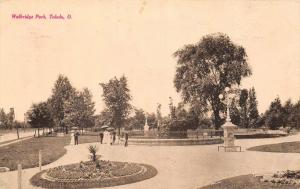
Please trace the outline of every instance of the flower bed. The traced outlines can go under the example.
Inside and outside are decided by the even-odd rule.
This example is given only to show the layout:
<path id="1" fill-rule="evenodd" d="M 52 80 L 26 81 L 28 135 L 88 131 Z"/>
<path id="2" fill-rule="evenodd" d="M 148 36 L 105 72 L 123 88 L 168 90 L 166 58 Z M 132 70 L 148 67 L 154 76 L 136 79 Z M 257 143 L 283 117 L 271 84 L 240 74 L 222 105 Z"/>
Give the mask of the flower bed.
<path id="1" fill-rule="evenodd" d="M 157 170 L 153 167 L 149 165 L 133 163 L 102 161 L 98 161 L 100 166 L 96 166 L 94 162 L 89 161 L 85 162 L 52 168 L 41 172 L 33 176 L 30 180 L 33 185 L 46 188 L 82 188 L 103 187 L 119 185 L 131 183 L 136 182 L 154 177 L 157 173 Z"/>
<path id="2" fill-rule="evenodd" d="M 261 181 L 264 182 L 268 182 L 276 184 L 286 184 L 291 185 L 289 184 L 298 185 L 300 184 L 300 171 L 296 171 L 288 170 L 287 171 L 283 171 L 275 173 L 276 174 L 263 175 Z"/>

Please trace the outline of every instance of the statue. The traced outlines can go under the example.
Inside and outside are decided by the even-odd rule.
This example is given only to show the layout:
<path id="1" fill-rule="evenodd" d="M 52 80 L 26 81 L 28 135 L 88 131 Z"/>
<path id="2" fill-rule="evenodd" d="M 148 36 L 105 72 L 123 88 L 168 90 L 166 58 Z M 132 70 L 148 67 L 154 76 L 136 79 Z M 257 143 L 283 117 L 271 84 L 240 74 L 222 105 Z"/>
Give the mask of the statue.
<path id="1" fill-rule="evenodd" d="M 144 132 L 147 131 L 149 131 L 149 126 L 147 122 L 147 116 L 146 118 L 144 128 Z"/>

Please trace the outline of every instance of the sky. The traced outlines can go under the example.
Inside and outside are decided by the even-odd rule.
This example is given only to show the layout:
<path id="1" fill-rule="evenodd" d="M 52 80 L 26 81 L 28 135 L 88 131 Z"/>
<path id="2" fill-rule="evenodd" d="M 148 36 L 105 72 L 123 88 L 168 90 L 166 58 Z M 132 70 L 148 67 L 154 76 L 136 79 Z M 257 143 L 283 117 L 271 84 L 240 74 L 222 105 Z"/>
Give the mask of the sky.
<path id="1" fill-rule="evenodd" d="M 173 83 L 176 67 L 176 60 L 172 54 L 185 45 L 198 42 L 204 35 L 220 32 L 227 34 L 233 42 L 244 47 L 248 56 L 248 63 L 252 69 L 252 76 L 242 81 L 242 88 L 249 88 L 254 86 L 257 94 L 259 113 L 264 112 L 269 106 L 271 101 L 279 96 L 283 102 L 290 98 L 295 103 L 300 97 L 300 1 L 212 1 L 180 0 L 151 1 L 139 0 L 124 1 L 86 0 L 71 0 L 67 1 L 49 0 L 0 0 L 0 106 L 8 112 L 10 107 L 15 107 L 16 119 L 23 120 L 23 116 L 33 103 L 37 103 L 45 100 L 50 96 L 55 81 L 60 73 L 69 78 L 73 86 L 80 90 L 86 87 L 91 90 L 98 114 L 103 109 L 104 103 L 101 96 L 102 92 L 99 83 L 106 82 L 115 76 L 119 77 L 123 75 L 127 77 L 133 99 L 132 104 L 149 112 L 155 112 L 158 103 L 162 104 L 163 115 L 167 115 L 168 109 L 169 97 L 173 98 L 175 103 L 180 102 L 180 95 L 176 91 Z M 47 19 L 13 19 L 12 14 L 45 15 Z M 49 19 L 49 14 L 61 14 L 65 19 Z M 66 18 L 69 13 L 71 19 Z"/>

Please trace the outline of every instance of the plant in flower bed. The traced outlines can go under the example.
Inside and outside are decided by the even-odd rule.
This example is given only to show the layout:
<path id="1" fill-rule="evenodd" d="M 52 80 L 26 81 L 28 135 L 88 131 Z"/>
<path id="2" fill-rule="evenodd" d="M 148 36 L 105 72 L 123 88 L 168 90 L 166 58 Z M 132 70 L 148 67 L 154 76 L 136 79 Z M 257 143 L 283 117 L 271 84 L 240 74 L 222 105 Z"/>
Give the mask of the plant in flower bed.
<path id="1" fill-rule="evenodd" d="M 278 172 L 270 176 L 271 175 L 267 175 L 263 176 L 262 181 L 265 182 L 269 182 L 279 184 L 294 184 L 299 185 L 300 183 L 300 173 L 299 169 L 298 171 L 286 170 L 288 171 L 284 171 Z"/>

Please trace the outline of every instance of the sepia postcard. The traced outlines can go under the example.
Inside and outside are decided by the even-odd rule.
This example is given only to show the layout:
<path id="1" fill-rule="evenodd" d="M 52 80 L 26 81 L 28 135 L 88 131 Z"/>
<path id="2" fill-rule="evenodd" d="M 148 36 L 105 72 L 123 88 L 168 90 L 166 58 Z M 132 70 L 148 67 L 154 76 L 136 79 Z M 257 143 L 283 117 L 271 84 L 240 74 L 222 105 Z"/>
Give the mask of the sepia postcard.
<path id="1" fill-rule="evenodd" d="M 0 189 L 60 189 L 64 188 L 159 189 L 300 189 L 300 86 L 300 0 L 292 0 L 143 0 L 0 0 Z"/>

